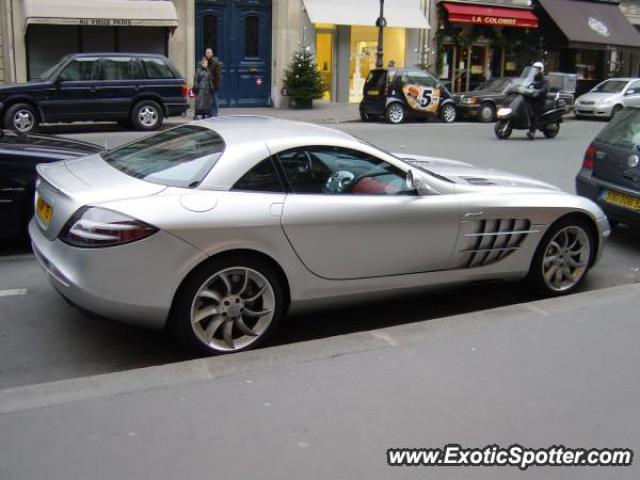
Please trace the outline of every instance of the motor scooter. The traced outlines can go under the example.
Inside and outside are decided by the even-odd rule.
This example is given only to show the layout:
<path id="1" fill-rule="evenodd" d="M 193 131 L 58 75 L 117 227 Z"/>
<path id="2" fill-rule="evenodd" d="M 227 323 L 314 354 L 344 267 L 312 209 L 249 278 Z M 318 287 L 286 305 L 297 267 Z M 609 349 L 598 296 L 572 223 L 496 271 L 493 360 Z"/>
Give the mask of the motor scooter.
<path id="1" fill-rule="evenodd" d="M 500 139 L 508 139 L 511 135 L 513 130 L 530 130 L 530 116 L 528 112 L 527 97 L 532 96 L 532 89 L 519 85 L 514 87 L 510 90 L 511 98 L 510 107 L 500 108 L 497 113 L 497 119 L 494 130 L 496 136 Z M 541 130 L 547 138 L 553 138 L 557 136 L 560 130 L 560 125 L 563 121 L 563 116 L 566 112 L 558 91 L 550 108 L 545 111 L 537 120 L 537 129 Z"/>

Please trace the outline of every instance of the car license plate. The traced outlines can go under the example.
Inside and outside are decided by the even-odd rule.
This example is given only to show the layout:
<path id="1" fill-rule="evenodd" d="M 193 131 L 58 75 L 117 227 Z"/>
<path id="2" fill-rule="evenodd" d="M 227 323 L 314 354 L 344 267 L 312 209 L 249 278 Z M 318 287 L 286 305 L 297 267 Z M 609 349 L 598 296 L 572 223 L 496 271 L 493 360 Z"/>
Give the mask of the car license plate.
<path id="1" fill-rule="evenodd" d="M 617 192 L 607 191 L 604 196 L 606 202 L 625 207 L 631 209 L 636 210 L 640 210 L 640 198 L 629 195 L 622 193 Z"/>
<path id="2" fill-rule="evenodd" d="M 367 93 L 367 95 L 374 96 L 378 96 L 380 94 L 379 90 L 368 90 Z"/>
<path id="3" fill-rule="evenodd" d="M 50 222 L 52 217 L 53 211 L 52 207 L 45 201 L 39 196 L 36 203 L 36 212 L 38 217 L 44 224 L 48 225 Z"/>

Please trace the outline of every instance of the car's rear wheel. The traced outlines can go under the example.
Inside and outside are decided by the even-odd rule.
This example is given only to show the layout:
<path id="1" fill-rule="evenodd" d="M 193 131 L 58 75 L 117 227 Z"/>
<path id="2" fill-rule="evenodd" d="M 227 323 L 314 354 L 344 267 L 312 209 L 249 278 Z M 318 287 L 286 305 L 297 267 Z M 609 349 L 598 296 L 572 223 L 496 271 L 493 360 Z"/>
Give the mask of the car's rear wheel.
<path id="1" fill-rule="evenodd" d="M 586 220 L 570 217 L 553 225 L 545 235 L 539 245 L 534 257 L 529 274 L 529 281 L 538 292 L 547 296 L 554 296 L 571 293 L 578 288 L 583 281 L 591 265 L 592 257 L 595 253 L 595 241 Z"/>
<path id="2" fill-rule="evenodd" d="M 555 138 L 558 134 L 560 130 L 560 126 L 559 123 L 553 123 L 548 125 L 542 130 L 545 137 L 550 138 Z"/>
<path id="3" fill-rule="evenodd" d="M 498 139 L 505 140 L 503 139 L 508 139 L 511 135 L 513 128 L 510 120 L 501 120 L 495 123 L 494 132 Z"/>
<path id="4" fill-rule="evenodd" d="M 278 276 L 267 262 L 250 256 L 233 255 L 215 260 L 199 268 L 180 289 L 173 309 L 171 322 L 178 337 L 187 347 L 208 354 L 232 353 L 256 347 L 263 343 L 274 330 L 285 310 L 283 289 Z"/>
<path id="5" fill-rule="evenodd" d="M 446 123 L 452 123 L 456 121 L 457 117 L 457 110 L 453 104 L 449 103 L 444 105 L 441 110 L 440 114 L 442 120 Z"/>
<path id="6" fill-rule="evenodd" d="M 406 117 L 406 111 L 405 107 L 401 104 L 396 102 L 388 106 L 386 110 L 385 117 L 387 121 L 392 124 L 399 124 L 404 122 Z"/>
<path id="7" fill-rule="evenodd" d="M 360 117 L 363 122 L 370 122 L 374 119 L 372 115 L 364 112 L 362 111 L 360 111 Z"/>
<path id="8" fill-rule="evenodd" d="M 18 103 L 8 108 L 4 117 L 4 126 L 20 133 L 29 133 L 36 129 L 39 122 L 38 115 L 34 107 L 25 103 Z"/>
<path id="9" fill-rule="evenodd" d="M 485 103 L 481 105 L 480 114 L 480 120 L 484 123 L 491 123 L 495 121 L 496 115 L 496 111 L 495 106 L 490 103 Z"/>
<path id="10" fill-rule="evenodd" d="M 146 131 L 156 130 L 161 127 L 163 120 L 163 114 L 162 109 L 158 103 L 152 100 L 142 100 L 135 105 L 131 113 L 131 122 L 136 129 Z"/>

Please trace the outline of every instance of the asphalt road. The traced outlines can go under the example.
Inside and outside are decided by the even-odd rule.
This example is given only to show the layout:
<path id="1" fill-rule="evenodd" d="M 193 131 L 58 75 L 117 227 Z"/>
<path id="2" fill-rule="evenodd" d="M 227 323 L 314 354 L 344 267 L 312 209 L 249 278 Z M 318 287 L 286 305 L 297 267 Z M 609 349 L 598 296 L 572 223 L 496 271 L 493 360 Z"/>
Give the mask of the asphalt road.
<path id="1" fill-rule="evenodd" d="M 178 349 L 164 335 L 110 322 L 85 318 L 63 301 L 48 284 L 32 256 L 21 245 L 4 245 L 0 265 L 0 309 L 0 387 L 10 387 L 162 364 L 190 358 L 189 354 Z M 382 124 L 344 123 L 338 127 L 389 150 L 447 157 L 524 174 L 555 184 L 568 191 L 573 191 L 573 179 L 580 165 L 583 152 L 603 122 L 568 121 L 557 139 L 524 140 L 524 132 L 516 132 L 510 141 L 499 141 L 494 137 L 490 126 L 478 124 L 458 124 L 420 123 L 397 126 Z M 275 341 L 278 345 L 312 339 L 328 339 L 332 336 L 451 315 L 532 300 L 531 294 L 520 284 L 497 286 L 475 286 L 373 305 L 362 306 L 287 319 Z M 600 264 L 592 271 L 583 289 L 590 290 L 640 281 L 640 246 L 637 241 L 639 231 L 623 227 L 614 232 Z M 53 131 L 112 147 L 137 138 L 139 133 L 122 131 L 111 127 L 92 126 Z"/>

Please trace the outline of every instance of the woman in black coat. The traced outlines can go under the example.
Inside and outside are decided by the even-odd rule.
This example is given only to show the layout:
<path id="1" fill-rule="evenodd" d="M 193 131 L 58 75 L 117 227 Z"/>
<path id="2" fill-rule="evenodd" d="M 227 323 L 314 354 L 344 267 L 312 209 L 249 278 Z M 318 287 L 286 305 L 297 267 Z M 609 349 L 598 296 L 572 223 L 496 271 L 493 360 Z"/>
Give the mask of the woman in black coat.
<path id="1" fill-rule="evenodd" d="M 194 119 L 210 117 L 210 115 L 212 96 L 212 86 L 210 72 L 208 65 L 208 61 L 205 56 L 197 67 L 194 77 L 193 91 L 195 95 L 194 115 Z"/>

